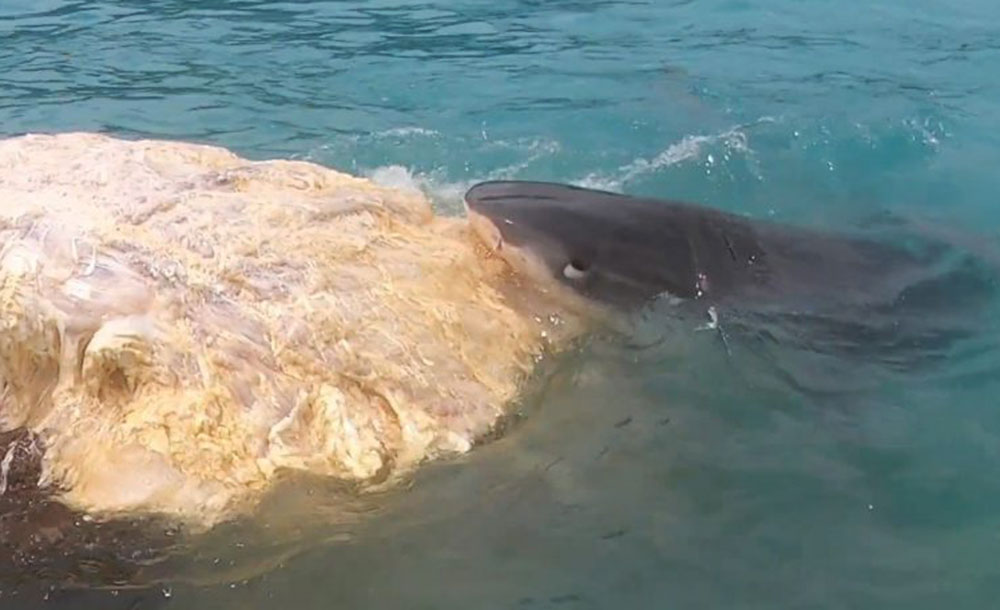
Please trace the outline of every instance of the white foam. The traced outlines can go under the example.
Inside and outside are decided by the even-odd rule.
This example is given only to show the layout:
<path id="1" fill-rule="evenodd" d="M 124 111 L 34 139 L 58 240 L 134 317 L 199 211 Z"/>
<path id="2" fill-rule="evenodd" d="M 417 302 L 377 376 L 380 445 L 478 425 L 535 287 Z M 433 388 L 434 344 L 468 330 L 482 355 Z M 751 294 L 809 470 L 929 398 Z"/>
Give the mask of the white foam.
<path id="1" fill-rule="evenodd" d="M 903 120 L 903 124 L 918 136 L 923 143 L 932 148 L 937 149 L 940 144 L 940 140 L 938 136 L 947 137 L 951 135 L 941 121 L 935 121 L 929 118 L 925 118 L 921 121 L 916 119 Z"/>
<path id="2" fill-rule="evenodd" d="M 473 184 L 485 180 L 516 179 L 543 158 L 557 154 L 564 148 L 560 142 L 547 138 L 518 138 L 499 140 L 488 140 L 488 148 L 517 151 L 524 157 L 474 178 L 459 180 L 450 180 L 444 167 L 425 172 L 401 165 L 387 165 L 360 172 L 379 185 L 425 193 L 443 213 L 460 213 L 464 207 L 462 202 L 464 194 Z M 747 129 L 757 124 L 776 121 L 771 117 L 763 117 L 751 123 L 739 125 L 718 133 L 688 135 L 651 157 L 638 157 L 610 172 L 595 171 L 567 182 L 583 187 L 619 192 L 632 181 L 690 160 L 702 160 L 711 167 L 737 156 L 752 159 L 753 152 L 749 144 Z M 429 137 L 442 135 L 437 131 L 420 127 L 400 127 L 372 134 L 368 137 Z M 720 145 L 724 151 L 714 150 Z"/>
<path id="3" fill-rule="evenodd" d="M 670 145 L 652 158 L 639 157 L 629 163 L 619 167 L 613 175 L 591 173 L 572 182 L 578 186 L 612 191 L 619 190 L 628 183 L 636 179 L 692 159 L 701 158 L 706 148 L 720 144 L 726 148 L 725 159 L 734 153 L 748 155 L 752 152 L 748 143 L 748 138 L 741 125 L 721 133 L 710 135 L 689 135 Z M 712 154 L 708 153 L 706 159 L 707 164 L 713 165 L 717 162 Z M 766 117 L 757 122 L 773 120 Z"/>
<path id="4" fill-rule="evenodd" d="M 444 179 L 440 170 L 430 173 L 415 171 L 411 168 L 398 165 L 380 166 L 363 174 L 372 181 L 381 186 L 419 192 L 428 197 L 442 213 L 458 213 L 464 209 L 463 198 L 466 191 L 479 180 L 451 181 Z"/>
<path id="5" fill-rule="evenodd" d="M 373 133 L 372 135 L 375 139 L 391 137 L 401 137 L 420 136 L 431 137 L 441 135 L 435 130 L 417 126 L 405 126 L 401 127 L 391 128 L 386 130 Z"/>
<path id="6" fill-rule="evenodd" d="M 487 174 L 487 179 L 493 180 L 514 178 L 519 173 L 524 170 L 543 157 L 558 153 L 562 149 L 558 141 L 546 139 L 529 139 L 531 140 L 497 141 L 493 143 L 504 148 L 512 148 L 525 151 L 529 153 L 528 157 L 522 160 L 495 170 Z"/>
<path id="7" fill-rule="evenodd" d="M 426 172 L 396 164 L 381 166 L 362 172 L 364 176 L 381 186 L 421 192 L 431 199 L 439 210 L 445 213 L 460 213 L 464 208 L 463 199 L 466 191 L 480 181 L 489 180 L 512 179 L 543 157 L 558 153 L 561 149 L 559 142 L 550 139 L 533 138 L 529 139 L 503 140 L 491 141 L 489 146 L 526 153 L 526 157 L 513 163 L 498 168 L 482 176 L 457 181 L 448 179 L 445 170 L 441 168 Z M 438 133 L 421 130 L 406 133 Z"/>
<path id="8" fill-rule="evenodd" d="M 389 165 L 376 168 L 369 173 L 367 177 L 378 185 L 403 190 L 421 192 L 420 183 L 409 168 L 399 165 Z"/>

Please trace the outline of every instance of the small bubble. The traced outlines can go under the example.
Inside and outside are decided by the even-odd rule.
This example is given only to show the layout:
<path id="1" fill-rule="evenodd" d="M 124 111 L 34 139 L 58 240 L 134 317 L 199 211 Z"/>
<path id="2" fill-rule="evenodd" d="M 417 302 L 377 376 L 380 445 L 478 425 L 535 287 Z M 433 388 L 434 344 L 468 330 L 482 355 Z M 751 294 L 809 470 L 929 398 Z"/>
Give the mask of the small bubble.
<path id="1" fill-rule="evenodd" d="M 165 598 L 169 599 L 172 595 L 172 590 L 168 587 L 162 589 L 162 593 L 164 597 Z"/>

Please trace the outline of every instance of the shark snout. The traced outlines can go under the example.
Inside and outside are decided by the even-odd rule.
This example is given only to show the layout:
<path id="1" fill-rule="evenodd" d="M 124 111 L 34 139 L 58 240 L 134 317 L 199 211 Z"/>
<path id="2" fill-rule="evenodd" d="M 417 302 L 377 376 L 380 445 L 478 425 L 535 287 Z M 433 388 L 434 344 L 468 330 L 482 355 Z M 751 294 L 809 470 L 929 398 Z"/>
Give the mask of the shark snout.
<path id="1" fill-rule="evenodd" d="M 473 231 L 482 242 L 493 251 L 498 251 L 502 248 L 503 242 L 502 233 L 494 222 L 486 216 L 467 207 L 467 217 Z"/>

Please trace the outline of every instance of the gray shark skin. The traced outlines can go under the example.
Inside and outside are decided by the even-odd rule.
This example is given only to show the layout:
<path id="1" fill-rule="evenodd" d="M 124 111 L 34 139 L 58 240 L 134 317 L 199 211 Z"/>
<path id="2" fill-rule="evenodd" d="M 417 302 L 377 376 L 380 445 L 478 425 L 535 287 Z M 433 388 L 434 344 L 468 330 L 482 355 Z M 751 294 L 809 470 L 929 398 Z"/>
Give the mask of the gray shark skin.
<path id="1" fill-rule="evenodd" d="M 895 240 L 829 232 L 752 219 L 708 207 L 663 199 L 643 198 L 555 183 L 511 180 L 480 182 L 466 192 L 465 203 L 471 225 L 483 241 L 516 269 L 540 281 L 554 282 L 587 299 L 618 310 L 637 311 L 655 302 L 671 302 L 680 311 L 725 315 L 735 325 L 766 319 L 767 324 L 806 324 L 815 335 L 840 343 L 847 335 L 857 342 L 892 344 L 949 336 L 969 321 L 967 306 L 984 304 L 993 293 L 994 279 L 979 261 L 944 242 L 909 236 Z"/>
<path id="2" fill-rule="evenodd" d="M 541 262 L 552 278 L 588 298 L 621 306 L 636 306 L 662 294 L 714 304 L 736 299 L 741 303 L 799 299 L 823 303 L 880 299 L 897 293 L 925 270 L 935 252 L 914 252 L 872 241 L 752 220 L 714 209 L 674 201 L 642 198 L 554 183 L 518 181 L 493 181 L 477 184 L 467 191 L 465 202 L 470 213 L 489 220 L 499 234 L 498 249 L 515 248 Z"/>

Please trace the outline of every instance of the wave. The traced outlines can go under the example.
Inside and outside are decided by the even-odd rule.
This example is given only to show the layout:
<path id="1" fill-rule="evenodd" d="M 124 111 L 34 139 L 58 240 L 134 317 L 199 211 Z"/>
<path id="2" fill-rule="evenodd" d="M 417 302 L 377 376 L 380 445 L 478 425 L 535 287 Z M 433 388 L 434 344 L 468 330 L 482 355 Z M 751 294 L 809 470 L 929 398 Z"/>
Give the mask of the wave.
<path id="1" fill-rule="evenodd" d="M 890 125 L 856 125 L 835 139 L 830 126 L 805 124 L 792 120 L 765 116 L 712 133 L 690 134 L 673 141 L 652 154 L 624 156 L 622 149 L 595 157 L 580 154 L 570 141 L 549 137 L 493 138 L 485 134 L 454 138 L 429 128 L 409 126 L 366 134 L 352 144 L 361 145 L 395 137 L 403 141 L 406 150 L 395 150 L 389 164 L 351 168 L 382 185 L 421 191 L 443 211 L 456 213 L 462 210 L 462 194 L 479 181 L 503 179 L 548 179 L 607 191 L 626 192 L 651 179 L 656 180 L 674 168 L 687 164 L 702 169 L 707 176 L 717 173 L 730 176 L 734 180 L 764 180 L 765 176 L 793 164 L 802 166 L 795 173 L 828 172 L 854 171 L 850 156 L 846 157 L 842 146 L 853 143 L 858 155 L 871 154 L 874 149 L 891 145 L 894 138 L 905 138 L 912 143 L 903 154 L 924 154 L 937 149 L 948 131 L 932 120 L 913 118 Z M 781 151 L 768 154 L 766 148 L 777 142 L 782 150 L 790 147 L 800 153 L 788 160 Z M 608 155 L 615 155 L 624 161 L 614 166 L 607 163 Z M 764 149 L 756 150 L 751 143 L 755 138 Z M 429 138 L 433 139 L 432 149 L 427 149 Z"/>
<path id="2" fill-rule="evenodd" d="M 515 179 L 543 158 L 556 155 L 563 148 L 559 142 L 544 138 L 485 140 L 487 147 L 512 152 L 521 158 L 478 176 L 456 180 L 450 177 L 447 167 L 440 167 L 430 170 L 420 170 L 411 165 L 389 164 L 369 169 L 362 169 L 360 173 L 381 186 L 420 192 L 426 195 L 442 213 L 459 213 L 464 210 L 463 199 L 465 192 L 476 183 L 486 180 Z M 438 133 L 420 128 L 407 128 L 402 131 L 397 130 L 397 135 L 408 136 L 424 136 Z M 380 132 L 383 136 L 388 132 Z"/>
<path id="3" fill-rule="evenodd" d="M 609 174 L 593 172 L 571 182 L 576 185 L 591 188 L 614 191 L 619 191 L 635 180 L 658 172 L 665 169 L 693 159 L 699 159 L 707 165 L 709 171 L 717 164 L 728 162 L 733 157 L 738 156 L 749 157 L 752 161 L 753 151 L 749 144 L 748 129 L 759 124 L 776 122 L 774 118 L 765 116 L 751 123 L 739 125 L 722 132 L 706 135 L 689 135 L 674 143 L 652 157 L 638 157 Z M 722 148 L 717 157 L 715 149 L 720 147 Z"/>
<path id="4" fill-rule="evenodd" d="M 364 176 L 381 186 L 422 193 L 430 199 L 441 213 L 459 213 L 464 209 L 463 198 L 465 193 L 477 180 L 450 181 L 443 177 L 443 171 L 424 172 L 400 165 L 387 165 L 363 172 Z"/>
<path id="5" fill-rule="evenodd" d="M 457 179 L 442 165 L 429 170 L 418 169 L 415 165 L 394 163 L 359 170 L 362 174 L 382 186 L 422 192 L 432 200 L 444 213 L 457 213 L 463 209 L 462 200 L 465 191 L 475 183 L 486 180 L 533 178 L 541 160 L 557 157 L 565 148 L 562 142 L 549 138 L 478 139 L 478 144 L 474 148 L 477 154 L 489 153 L 489 149 L 512 153 L 518 158 L 476 176 Z M 610 172 L 599 170 L 589 171 L 581 177 L 565 179 L 570 183 L 585 187 L 616 191 L 620 191 L 636 180 L 689 160 L 698 159 L 710 167 L 728 162 L 735 157 L 752 158 L 753 152 L 749 144 L 748 128 L 757 123 L 774 121 L 767 116 L 751 124 L 737 126 L 715 134 L 685 136 L 651 157 L 638 157 Z M 438 131 L 421 127 L 403 127 L 367 134 L 366 139 L 382 139 L 393 137 L 412 139 L 441 136 Z M 471 147 L 473 143 L 458 141 L 454 146 Z"/>

